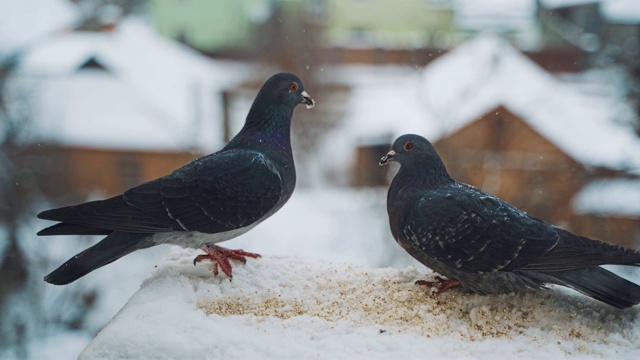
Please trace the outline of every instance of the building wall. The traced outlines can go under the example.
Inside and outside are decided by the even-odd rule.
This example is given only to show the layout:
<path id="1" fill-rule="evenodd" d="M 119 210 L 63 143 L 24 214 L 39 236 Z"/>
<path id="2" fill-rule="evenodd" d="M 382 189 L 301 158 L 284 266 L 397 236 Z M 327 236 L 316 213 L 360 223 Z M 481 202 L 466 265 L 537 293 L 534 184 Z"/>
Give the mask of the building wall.
<path id="1" fill-rule="evenodd" d="M 180 152 L 160 151 L 133 151 L 97 149 L 81 147 L 67 147 L 48 145 L 41 145 L 28 151 L 26 163 L 33 168 L 38 168 L 35 172 L 39 174 L 41 188 L 45 196 L 55 202 L 83 201 L 90 197 L 103 198 L 117 195 L 131 187 L 167 174 L 196 158 L 198 155 L 185 151 Z"/>
<path id="2" fill-rule="evenodd" d="M 564 226 L 569 225 L 571 210 L 570 205 L 572 197 L 588 180 L 589 175 L 584 168 L 547 139 L 542 136 L 516 115 L 501 107 L 489 112 L 476 121 L 433 144 L 441 155 L 451 175 L 458 180 L 473 185 L 491 193 L 511 203 L 534 216 Z"/>
<path id="3" fill-rule="evenodd" d="M 352 185 L 356 187 L 366 187 L 379 186 L 379 185 L 388 183 L 387 168 L 379 166 L 378 162 L 390 149 L 389 141 L 383 144 L 367 145 L 361 145 L 356 148 L 356 155 L 355 170 L 350 180 Z"/>
<path id="4" fill-rule="evenodd" d="M 611 215 L 591 214 L 582 214 L 572 216 L 572 230 L 578 234 L 582 234 L 587 235 L 592 238 L 620 245 L 631 248 L 640 249 L 640 220 L 635 217 L 627 217 Z"/>

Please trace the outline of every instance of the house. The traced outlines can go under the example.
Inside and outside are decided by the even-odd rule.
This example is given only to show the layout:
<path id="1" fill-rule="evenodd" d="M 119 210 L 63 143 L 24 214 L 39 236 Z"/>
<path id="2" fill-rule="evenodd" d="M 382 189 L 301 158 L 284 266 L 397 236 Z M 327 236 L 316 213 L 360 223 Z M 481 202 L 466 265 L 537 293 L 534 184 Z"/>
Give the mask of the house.
<path id="1" fill-rule="evenodd" d="M 161 38 L 144 21 L 128 17 L 119 22 L 113 30 L 99 32 L 71 31 L 57 34 L 31 48 L 24 54 L 20 67 L 20 78 L 23 84 L 32 84 L 29 91 L 34 103 L 29 139 L 33 145 L 25 154 L 25 165 L 42 174 L 40 187 L 49 197 L 78 200 L 91 196 L 109 196 L 117 194 L 129 187 L 168 173 L 198 156 L 220 148 L 224 143 L 222 92 L 238 84 L 246 71 L 238 65 L 213 61 L 180 44 Z"/>
<path id="2" fill-rule="evenodd" d="M 622 203 L 628 203 L 624 212 L 610 212 L 611 205 L 594 202 L 584 207 L 582 197 L 592 198 L 594 192 L 617 186 L 632 188 L 640 182 L 640 141 L 629 124 L 635 116 L 632 108 L 623 101 L 579 91 L 543 70 L 504 40 L 493 37 L 481 37 L 462 45 L 434 61 L 423 70 L 418 80 L 395 81 L 403 89 L 398 96 L 397 88 L 382 96 L 395 99 L 389 102 L 393 114 L 385 115 L 382 106 L 361 110 L 358 104 L 351 104 L 357 110 L 349 117 L 362 128 L 365 120 L 371 131 L 364 131 L 360 144 L 369 149 L 384 148 L 381 142 L 372 145 L 367 139 L 383 138 L 390 139 L 406 132 L 422 134 L 431 140 L 441 155 L 451 174 L 457 179 L 488 191 L 538 217 L 563 227 L 591 236 L 629 246 L 636 246 L 640 230 L 640 212 L 632 190 L 627 197 L 615 198 Z M 588 224 L 593 217 L 605 218 L 610 230 L 596 229 Z M 355 168 L 362 168 L 361 163 L 376 164 L 376 156 L 356 158 Z M 354 175 L 355 185 L 372 185 L 372 180 L 362 181 L 363 174 Z M 358 93 L 364 90 L 355 90 L 355 101 L 363 101 Z M 362 148 L 357 153 L 366 154 Z M 376 173 L 372 178 L 381 179 Z"/>

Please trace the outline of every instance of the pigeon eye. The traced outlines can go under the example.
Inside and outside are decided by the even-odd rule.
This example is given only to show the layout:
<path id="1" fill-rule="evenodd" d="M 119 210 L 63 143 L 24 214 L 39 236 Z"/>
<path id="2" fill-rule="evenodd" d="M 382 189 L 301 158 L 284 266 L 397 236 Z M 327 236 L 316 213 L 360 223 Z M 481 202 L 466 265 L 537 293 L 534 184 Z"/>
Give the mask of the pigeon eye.
<path id="1" fill-rule="evenodd" d="M 294 92 L 298 90 L 298 84 L 294 82 L 292 82 L 289 86 L 289 90 L 290 92 Z"/>
<path id="2" fill-rule="evenodd" d="M 406 151 L 410 151 L 414 148 L 414 144 L 413 143 L 409 141 L 404 144 L 404 150 Z"/>

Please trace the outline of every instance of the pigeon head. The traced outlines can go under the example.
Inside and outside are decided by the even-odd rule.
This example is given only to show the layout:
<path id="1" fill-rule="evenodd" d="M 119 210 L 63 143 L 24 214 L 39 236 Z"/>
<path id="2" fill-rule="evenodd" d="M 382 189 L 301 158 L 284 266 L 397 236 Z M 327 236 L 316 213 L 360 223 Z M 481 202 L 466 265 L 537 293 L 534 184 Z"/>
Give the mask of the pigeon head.
<path id="1" fill-rule="evenodd" d="M 393 161 L 397 162 L 401 165 L 408 165 L 412 164 L 426 166 L 435 160 L 440 160 L 440 158 L 432 144 L 426 139 L 418 135 L 411 134 L 407 134 L 401 136 L 395 140 L 390 151 L 380 160 L 379 165 L 383 166 Z"/>
<path id="2" fill-rule="evenodd" d="M 280 73 L 274 75 L 266 81 L 256 96 L 248 114 L 244 125 L 240 132 L 227 144 L 226 149 L 250 146 L 268 146 L 281 148 L 290 153 L 290 128 L 293 111 L 299 104 L 305 104 L 307 108 L 315 107 L 315 102 L 305 91 L 301 80 L 295 75 L 287 73 Z"/>
<path id="3" fill-rule="evenodd" d="M 288 73 L 280 73 L 274 75 L 267 80 L 257 95 L 254 105 L 268 103 L 272 106 L 281 107 L 291 112 L 298 104 L 305 104 L 308 109 L 315 107 L 315 101 L 307 94 L 301 81 L 296 75 Z"/>
<path id="4" fill-rule="evenodd" d="M 426 138 L 413 134 L 407 134 L 401 136 L 395 140 L 390 151 L 379 161 L 379 165 L 383 166 L 393 161 L 401 165 L 401 172 L 424 173 L 425 177 L 431 178 L 432 180 L 441 179 L 449 180 L 450 178 L 444 164 L 432 144 Z"/>

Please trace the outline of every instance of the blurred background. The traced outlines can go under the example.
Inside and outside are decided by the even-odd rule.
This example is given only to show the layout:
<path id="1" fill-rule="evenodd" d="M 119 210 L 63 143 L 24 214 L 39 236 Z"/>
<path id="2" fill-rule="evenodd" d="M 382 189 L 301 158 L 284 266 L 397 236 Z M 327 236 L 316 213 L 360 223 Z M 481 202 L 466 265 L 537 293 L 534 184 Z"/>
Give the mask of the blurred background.
<path id="1" fill-rule="evenodd" d="M 66 287 L 47 286 L 41 277 L 100 238 L 65 237 L 37 238 L 35 233 L 48 224 L 35 218 L 39 210 L 116 195 L 132 186 L 166 174 L 197 157 L 221 148 L 240 128 L 257 90 L 272 73 L 283 71 L 297 73 L 318 105 L 313 110 L 297 109 L 293 120 L 293 145 L 300 182 L 291 200 L 280 212 L 248 234 L 227 244 L 268 255 L 294 255 L 380 267 L 416 264 L 395 243 L 388 229 L 385 205 L 386 190 L 393 174 L 376 164 L 397 135 L 416 132 L 432 140 L 454 177 L 497 195 L 533 215 L 580 234 L 638 249 L 640 242 L 640 5 L 634 0 L 218 0 L 0 0 L 0 358 L 74 358 L 114 315 L 171 250 L 160 248 L 133 254 Z"/>

